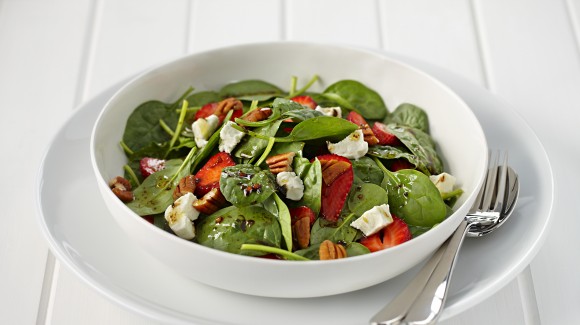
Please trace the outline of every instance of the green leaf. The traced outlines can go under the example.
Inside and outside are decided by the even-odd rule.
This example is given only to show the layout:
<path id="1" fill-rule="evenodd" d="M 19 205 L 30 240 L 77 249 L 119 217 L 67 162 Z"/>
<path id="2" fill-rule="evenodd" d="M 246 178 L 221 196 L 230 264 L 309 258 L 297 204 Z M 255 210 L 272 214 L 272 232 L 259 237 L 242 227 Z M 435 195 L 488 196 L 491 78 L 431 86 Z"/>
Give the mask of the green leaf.
<path id="1" fill-rule="evenodd" d="M 425 227 L 430 227 L 444 220 L 447 215 L 447 207 L 442 198 L 438 190 L 428 177 L 424 174 L 416 170 L 407 169 L 392 173 L 387 183 L 388 196 L 390 211 L 401 218 L 409 225 Z"/>
<path id="2" fill-rule="evenodd" d="M 191 95 L 186 99 L 189 103 L 190 106 L 202 106 L 211 103 L 220 101 L 222 99 L 218 93 L 214 91 L 205 91 L 201 92 L 195 93 Z"/>
<path id="3" fill-rule="evenodd" d="M 347 216 L 341 216 L 337 222 L 331 222 L 319 217 L 311 229 L 311 245 L 322 243 L 325 240 L 329 240 L 335 243 L 341 241 L 347 243 L 352 242 L 356 236 L 357 230 L 349 225 L 354 219 L 355 214 L 350 214 Z"/>
<path id="4" fill-rule="evenodd" d="M 291 216 L 288 208 L 286 205 L 279 197 L 275 192 L 273 196 L 277 206 L 278 213 L 276 216 L 280 224 L 281 229 L 283 238 L 284 238 L 287 250 L 291 252 L 292 250 L 292 237 L 291 220 Z"/>
<path id="5" fill-rule="evenodd" d="M 276 86 L 267 82 L 259 80 L 245 80 L 226 85 L 221 89 L 219 93 L 222 98 L 234 97 L 240 100 L 245 100 L 249 101 L 256 100 L 263 101 L 278 96 L 283 96 L 284 92 Z"/>
<path id="6" fill-rule="evenodd" d="M 127 121 L 123 136 L 123 141 L 132 151 L 136 152 L 153 143 L 163 143 L 169 141 L 171 138 L 163 129 L 159 123 L 162 120 L 174 129 L 178 120 L 178 116 L 171 104 L 164 103 L 159 101 L 149 101 L 140 105 L 132 112 Z"/>
<path id="7" fill-rule="evenodd" d="M 223 169 L 220 178 L 220 189 L 227 201 L 237 206 L 247 206 L 264 202 L 267 198 L 275 192 L 276 186 L 274 176 L 267 170 L 262 170 L 258 167 L 248 164 L 238 164 L 240 165 L 230 166 Z"/>
<path id="8" fill-rule="evenodd" d="M 280 226 L 275 216 L 274 216 L 260 206 L 239 207 L 231 206 L 220 210 L 209 216 L 202 217 L 196 224 L 197 242 L 202 245 L 216 249 L 237 254 L 254 255 L 262 255 L 265 253 L 249 250 L 241 250 L 242 244 L 258 244 L 281 248 L 281 243 L 282 235 Z"/>
<path id="9" fill-rule="evenodd" d="M 371 158 L 365 156 L 355 160 L 351 160 L 352 165 L 353 169 L 354 175 L 361 180 L 366 183 L 372 183 L 378 185 L 383 181 L 384 175 L 382 171 Z M 374 147 L 375 146 L 370 146 L 369 150 Z"/>
<path id="10" fill-rule="evenodd" d="M 306 158 L 296 157 L 293 163 L 295 173 L 302 179 L 304 186 L 304 193 L 302 198 L 297 202 L 292 204 L 295 206 L 307 206 L 313 211 L 315 215 L 319 214 L 321 207 L 322 176 L 321 163 L 317 158 L 311 164 Z"/>
<path id="11" fill-rule="evenodd" d="M 346 247 L 347 257 L 351 257 L 356 256 L 368 254 L 370 253 L 370 250 L 365 246 L 357 242 L 351 242 L 353 243 L 349 243 Z"/>
<path id="12" fill-rule="evenodd" d="M 236 148 L 234 152 L 234 156 L 238 158 L 253 158 L 259 156 L 268 145 L 268 140 L 267 140 L 253 136 L 245 136 L 240 143 Z M 275 136 L 282 121 L 277 121 L 273 123 L 262 127 L 256 128 L 253 132 L 257 134 L 267 138 Z"/>
<path id="13" fill-rule="evenodd" d="M 388 116 L 383 123 L 388 124 L 393 123 L 410 127 L 421 130 L 426 133 L 429 133 L 429 121 L 427 113 L 424 110 L 417 106 L 409 103 L 403 103 L 397 107 L 393 113 Z"/>
<path id="14" fill-rule="evenodd" d="M 385 103 L 379 94 L 358 81 L 350 80 L 342 80 L 330 85 L 323 93 L 324 97 L 331 101 L 338 103 L 341 107 L 358 112 L 366 119 L 377 120 L 381 120 L 385 118 L 388 112 Z"/>
<path id="15" fill-rule="evenodd" d="M 126 205 L 137 214 L 141 216 L 158 214 L 164 212 L 168 206 L 173 203 L 173 191 L 181 178 L 189 174 L 188 168 L 183 168 L 177 177 L 173 177 L 180 169 L 183 162 L 181 159 L 167 160 L 165 164 L 166 168 L 151 175 L 144 180 L 141 185 L 134 190 L 134 200 Z"/>
<path id="16" fill-rule="evenodd" d="M 292 131 L 287 137 L 280 138 L 276 138 L 276 142 L 285 142 L 304 141 L 321 139 L 325 139 L 331 141 L 339 141 L 343 139 L 351 133 L 358 129 L 358 126 L 342 118 L 326 116 L 319 116 L 304 121 L 297 124 Z"/>
<path id="17" fill-rule="evenodd" d="M 353 185 L 347 201 L 347 205 L 350 211 L 356 215 L 361 216 L 365 212 L 373 208 L 373 207 L 388 203 L 389 198 L 387 192 L 381 186 L 370 183 L 363 183 L 359 181 L 359 183 L 354 183 Z"/>
<path id="18" fill-rule="evenodd" d="M 411 152 L 416 157 L 418 162 L 415 165 L 418 169 L 426 173 L 435 175 L 443 172 L 443 165 L 441 160 L 437 153 L 434 142 L 430 135 L 420 130 L 411 127 L 393 124 L 388 124 L 387 129 L 390 133 L 394 134 Z"/>

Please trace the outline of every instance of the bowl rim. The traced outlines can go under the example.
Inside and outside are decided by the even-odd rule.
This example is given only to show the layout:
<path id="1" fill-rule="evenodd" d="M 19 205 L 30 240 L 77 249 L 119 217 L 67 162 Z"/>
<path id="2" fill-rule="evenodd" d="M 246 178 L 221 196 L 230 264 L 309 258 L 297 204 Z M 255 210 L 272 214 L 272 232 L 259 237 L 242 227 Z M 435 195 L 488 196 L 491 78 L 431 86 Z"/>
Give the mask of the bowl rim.
<path id="1" fill-rule="evenodd" d="M 487 166 L 488 153 L 488 144 L 481 124 L 470 107 L 463 99 L 448 86 L 428 73 L 407 63 L 401 61 L 385 53 L 370 49 L 349 45 L 333 43 L 298 41 L 268 41 L 247 43 L 210 49 L 198 52 L 187 54 L 177 58 L 170 59 L 146 69 L 129 80 L 116 91 L 107 101 L 99 113 L 91 131 L 90 144 L 90 154 L 91 164 L 99 188 L 108 188 L 107 181 L 100 172 L 99 165 L 95 156 L 96 148 L 96 136 L 99 131 L 104 116 L 111 106 L 121 95 L 144 77 L 166 69 L 170 66 L 181 64 L 185 61 L 193 60 L 196 56 L 210 55 L 214 53 L 244 49 L 256 49 L 262 47 L 280 46 L 322 48 L 331 48 L 356 52 L 396 64 L 428 80 L 442 90 L 463 107 L 465 112 L 477 127 L 473 132 L 477 133 L 477 137 L 482 140 L 482 150 L 484 161 L 483 166 Z M 108 191 L 109 201 L 114 201 L 116 206 L 135 217 L 134 221 L 144 225 L 145 229 L 168 239 L 174 245 L 182 246 L 186 249 L 192 249 L 213 255 L 218 258 L 223 258 L 271 266 L 296 267 L 304 268 L 309 267 L 318 267 L 322 265 L 346 264 L 373 258 L 396 251 L 405 249 L 414 243 L 430 241 L 437 234 L 430 230 L 419 236 L 401 244 L 387 249 L 367 254 L 334 260 L 319 260 L 299 261 L 299 263 L 288 263 L 296 261 L 258 258 L 245 255 L 231 253 L 208 247 L 195 242 L 185 240 L 158 227 L 141 218 L 116 197 L 112 192 Z M 473 192 L 469 193 L 462 205 L 455 208 L 453 213 L 436 226 L 453 223 L 457 226 L 461 221 L 457 213 L 464 205 L 472 203 L 483 183 L 487 167 L 479 171 Z"/>

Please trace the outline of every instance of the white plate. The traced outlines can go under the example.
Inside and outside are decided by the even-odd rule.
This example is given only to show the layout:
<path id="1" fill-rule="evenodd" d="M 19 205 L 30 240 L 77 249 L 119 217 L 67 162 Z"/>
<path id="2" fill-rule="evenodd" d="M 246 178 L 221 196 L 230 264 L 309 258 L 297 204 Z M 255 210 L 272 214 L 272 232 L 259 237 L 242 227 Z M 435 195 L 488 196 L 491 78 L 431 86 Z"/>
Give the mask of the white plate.
<path id="1" fill-rule="evenodd" d="M 63 126 L 52 141 L 40 169 L 37 195 L 39 222 L 53 252 L 59 260 L 87 283 L 108 298 L 133 311 L 164 322 L 206 324 L 261 324 L 265 323 L 288 324 L 364 324 L 411 280 L 418 267 L 398 277 L 370 288 L 336 296 L 302 299 L 283 299 L 248 296 L 217 289 L 187 279 L 175 273 L 154 259 L 128 239 L 109 214 L 100 197 L 91 167 L 89 153 L 90 130 L 102 106 L 122 84 L 118 84 L 81 106 Z M 468 239 L 463 245 L 454 274 L 450 293 L 442 319 L 446 319 L 475 305 L 496 292 L 510 281 L 527 266 L 543 243 L 550 220 L 553 197 L 552 171 L 544 149 L 532 130 L 509 106 L 482 88 L 439 68 L 406 58 L 396 57 L 419 67 L 443 81 L 459 94 L 473 109 L 485 130 L 490 148 L 509 149 L 510 163 L 520 175 L 521 191 L 517 209 L 506 225 L 484 239 Z"/>

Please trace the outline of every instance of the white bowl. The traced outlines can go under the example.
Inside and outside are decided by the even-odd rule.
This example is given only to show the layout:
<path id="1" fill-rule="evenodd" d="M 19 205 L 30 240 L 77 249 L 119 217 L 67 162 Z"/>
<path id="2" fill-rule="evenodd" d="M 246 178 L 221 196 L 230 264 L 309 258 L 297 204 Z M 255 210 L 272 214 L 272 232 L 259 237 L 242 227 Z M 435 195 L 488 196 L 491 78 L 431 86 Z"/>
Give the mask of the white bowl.
<path id="1" fill-rule="evenodd" d="M 457 227 L 473 202 L 483 180 L 487 162 L 487 145 L 481 126 L 468 106 L 446 86 L 422 71 L 374 52 L 342 46 L 287 42 L 244 45 L 224 48 L 190 55 L 145 72 L 128 83 L 109 100 L 97 120 L 92 134 L 91 145 L 92 164 L 102 196 L 109 210 L 123 230 L 145 250 L 171 268 L 192 279 L 227 290 L 254 295 L 276 297 L 311 297 L 338 294 L 368 287 L 392 278 L 408 270 L 431 254 Z M 465 192 L 454 208 L 455 212 L 437 227 L 414 239 L 395 247 L 375 253 L 338 260 L 298 262 L 255 258 L 223 252 L 181 239 L 154 226 L 135 214 L 112 193 L 107 184 L 108 180 L 123 173 L 122 167 L 127 161 L 119 144 L 128 116 L 136 106 L 148 100 L 174 101 L 191 85 L 197 90 L 215 90 L 232 81 L 248 79 L 262 79 L 286 89 L 292 75 L 304 82 L 314 74 L 318 74 L 321 80 L 313 86 L 312 91 L 321 91 L 333 82 L 343 79 L 358 80 L 380 93 L 391 110 L 400 102 L 411 102 L 423 108 L 429 113 L 431 134 L 438 144 L 438 150 L 444 159 L 445 169 L 456 177 Z"/>

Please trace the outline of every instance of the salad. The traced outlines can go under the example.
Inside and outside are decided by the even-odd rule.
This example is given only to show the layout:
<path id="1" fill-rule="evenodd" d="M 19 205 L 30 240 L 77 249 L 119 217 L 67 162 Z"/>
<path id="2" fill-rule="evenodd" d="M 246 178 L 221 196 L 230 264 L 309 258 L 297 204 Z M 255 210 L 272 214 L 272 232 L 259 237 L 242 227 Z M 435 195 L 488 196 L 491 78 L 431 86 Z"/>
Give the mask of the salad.
<path id="1" fill-rule="evenodd" d="M 290 260 L 326 260 L 362 255 L 396 246 L 426 232 L 449 216 L 454 203 L 462 193 L 453 176 L 445 172 L 434 141 L 429 134 L 429 123 L 427 113 L 415 104 L 403 103 L 390 113 L 378 92 L 355 80 L 339 80 L 321 92 L 307 91 L 319 78 L 315 76 L 303 87 L 297 90 L 297 78 L 292 78 L 289 92 L 262 80 L 245 80 L 227 84 L 219 90 L 195 92 L 191 88 L 175 102 L 148 101 L 136 107 L 128 119 L 120 144 L 127 157 L 124 176 L 118 176 L 108 182 L 114 194 L 133 211 L 153 224 L 186 240 L 227 252 L 251 256 Z"/>

